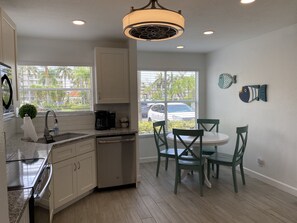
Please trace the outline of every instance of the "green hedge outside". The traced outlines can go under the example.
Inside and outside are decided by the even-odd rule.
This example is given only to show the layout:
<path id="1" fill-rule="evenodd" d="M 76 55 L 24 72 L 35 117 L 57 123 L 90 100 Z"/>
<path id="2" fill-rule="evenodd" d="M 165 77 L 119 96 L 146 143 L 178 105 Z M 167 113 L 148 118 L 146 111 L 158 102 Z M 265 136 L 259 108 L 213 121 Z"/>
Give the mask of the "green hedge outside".
<path id="1" fill-rule="evenodd" d="M 190 120 L 192 121 L 169 121 L 168 124 L 168 130 L 169 132 L 173 129 L 171 128 L 191 129 L 195 128 L 195 124 L 194 120 Z M 139 134 L 148 134 L 153 133 L 153 122 L 145 121 L 139 121 Z"/>

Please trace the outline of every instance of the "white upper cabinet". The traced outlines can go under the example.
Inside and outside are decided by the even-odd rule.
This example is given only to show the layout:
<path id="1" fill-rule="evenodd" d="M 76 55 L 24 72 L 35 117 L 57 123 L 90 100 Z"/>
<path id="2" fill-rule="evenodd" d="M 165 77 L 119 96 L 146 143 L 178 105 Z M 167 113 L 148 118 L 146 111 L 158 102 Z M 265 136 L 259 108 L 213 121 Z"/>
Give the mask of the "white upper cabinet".
<path id="1" fill-rule="evenodd" d="M 12 69 L 12 74 L 11 78 L 13 91 L 16 94 L 13 94 L 13 101 L 18 100 L 18 94 L 16 90 L 17 88 L 17 78 L 16 71 L 17 67 L 16 58 L 16 38 L 17 34 L 16 31 L 16 27 L 14 23 L 4 11 L 0 8 L 0 20 L 1 18 L 0 25 L 0 62 L 10 66 Z"/>
<path id="2" fill-rule="evenodd" d="M 128 49 L 120 48 L 109 48 L 95 47 L 95 85 L 96 103 L 99 104 L 122 103 L 129 103 L 129 80 Z"/>
<path id="3" fill-rule="evenodd" d="M 7 15 L 4 11 L 0 9 L 1 19 L 1 26 L 0 39 L 1 43 L 0 61 L 12 67 L 13 71 L 15 69 L 16 65 L 16 30 L 15 25 L 13 22 Z"/>

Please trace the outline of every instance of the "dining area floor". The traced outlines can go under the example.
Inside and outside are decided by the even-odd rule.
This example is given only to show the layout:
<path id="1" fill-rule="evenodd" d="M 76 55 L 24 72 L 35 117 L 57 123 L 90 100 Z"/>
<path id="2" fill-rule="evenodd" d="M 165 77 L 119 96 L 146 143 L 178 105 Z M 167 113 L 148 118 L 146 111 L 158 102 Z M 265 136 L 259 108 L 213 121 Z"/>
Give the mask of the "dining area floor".
<path id="1" fill-rule="evenodd" d="M 297 223 L 297 197 L 282 191 L 247 175 L 246 176 L 246 185 L 238 184 L 238 193 L 234 193 L 233 186 L 232 175 L 229 167 L 222 167 L 220 170 L 220 179 L 211 178 L 212 188 L 208 188 L 204 185 L 204 193 L 202 198 L 199 193 L 198 173 L 188 174 L 183 178 L 181 183 L 178 188 L 177 194 L 174 194 L 175 169 L 175 165 L 174 161 L 169 161 L 168 171 L 165 171 L 165 162 L 161 162 L 159 176 L 155 177 L 156 169 L 156 162 L 140 164 L 141 181 L 137 188 L 133 188 L 96 192 L 91 194 L 74 204 L 68 207 L 55 215 L 53 223 L 115 223 L 119 222 L 128 223 L 211 223 L 215 222 L 222 223 L 250 223 L 261 222 L 278 223 L 282 222 L 291 223 Z M 237 179 L 240 180 L 240 175 L 239 171 Z"/>

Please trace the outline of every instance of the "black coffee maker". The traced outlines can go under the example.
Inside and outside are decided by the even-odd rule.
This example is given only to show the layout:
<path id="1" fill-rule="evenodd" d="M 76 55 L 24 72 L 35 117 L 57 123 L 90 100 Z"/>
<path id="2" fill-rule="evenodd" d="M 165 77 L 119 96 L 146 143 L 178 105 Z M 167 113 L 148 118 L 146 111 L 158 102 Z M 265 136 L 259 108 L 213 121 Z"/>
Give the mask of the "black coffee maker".
<path id="1" fill-rule="evenodd" d="M 104 110 L 98 110 L 100 111 L 95 111 L 95 129 L 98 130 L 106 130 L 110 129 L 115 128 L 116 121 L 116 116 L 115 112 L 111 112 Z"/>

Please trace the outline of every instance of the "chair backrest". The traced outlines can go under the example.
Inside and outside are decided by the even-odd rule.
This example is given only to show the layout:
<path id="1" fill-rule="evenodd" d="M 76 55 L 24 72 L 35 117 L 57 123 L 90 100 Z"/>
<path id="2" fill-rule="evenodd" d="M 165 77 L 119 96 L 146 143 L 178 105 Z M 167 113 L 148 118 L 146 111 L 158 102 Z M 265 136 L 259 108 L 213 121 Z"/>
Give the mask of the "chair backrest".
<path id="1" fill-rule="evenodd" d="M 244 153 L 246 148 L 248 136 L 248 125 L 241 127 L 237 127 L 236 129 L 237 137 L 234 154 L 233 159 L 233 163 L 241 162 L 243 158 Z"/>
<path id="2" fill-rule="evenodd" d="M 219 126 L 220 120 L 218 119 L 197 119 L 198 129 L 202 129 L 206 131 L 210 132 L 214 130 L 217 132 L 219 132 Z"/>
<path id="3" fill-rule="evenodd" d="M 159 122 L 154 122 L 153 125 L 154 137 L 156 145 L 158 152 L 158 153 L 163 149 L 168 149 L 168 145 L 166 136 L 165 127 L 165 121 L 157 121 Z"/>
<path id="4" fill-rule="evenodd" d="M 199 154 L 196 153 L 192 150 L 193 146 L 198 146 L 196 147 L 202 148 L 202 139 L 204 132 L 204 130 L 180 129 L 173 129 L 174 141 L 174 145 L 176 160 L 180 159 L 180 160 L 184 159 L 185 160 L 194 159 L 192 158 L 198 159 L 202 158 L 202 151 L 203 150 L 199 149 Z M 184 152 L 180 154 L 179 155 L 177 151 L 178 147 L 179 149 L 183 148 Z M 179 142 L 182 146 L 176 146 Z"/>

